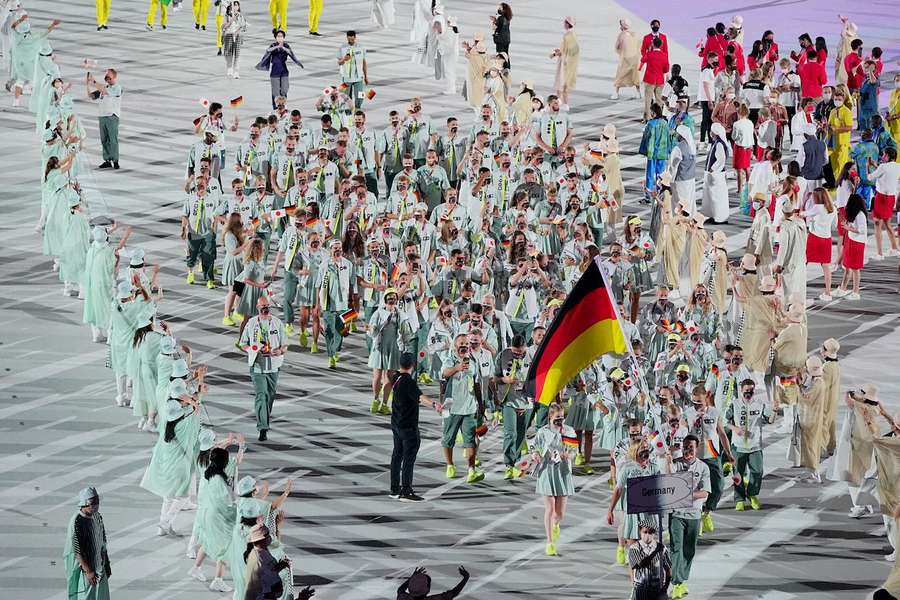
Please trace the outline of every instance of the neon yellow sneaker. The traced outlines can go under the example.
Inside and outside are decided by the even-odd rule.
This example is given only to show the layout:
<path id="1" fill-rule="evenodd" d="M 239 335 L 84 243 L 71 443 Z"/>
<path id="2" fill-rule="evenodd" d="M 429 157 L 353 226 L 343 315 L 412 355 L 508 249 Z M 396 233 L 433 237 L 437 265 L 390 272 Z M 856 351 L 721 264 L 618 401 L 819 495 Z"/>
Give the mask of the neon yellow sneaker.
<path id="1" fill-rule="evenodd" d="M 744 511 L 745 509 L 745 502 L 743 501 L 736 501 L 735 506 L 735 510 L 738 511 Z"/>
<path id="2" fill-rule="evenodd" d="M 481 471 L 474 469 L 469 469 L 467 477 L 466 482 L 471 484 L 480 482 L 485 479 L 485 473 Z"/>
<path id="3" fill-rule="evenodd" d="M 388 403 L 382 403 L 380 408 L 378 412 L 382 415 L 390 415 L 392 412 L 391 408 Z"/>
<path id="4" fill-rule="evenodd" d="M 311 345 L 310 350 L 310 354 L 314 354 L 319 353 L 318 345 L 314 342 Z"/>
<path id="5" fill-rule="evenodd" d="M 675 584 L 672 588 L 671 596 L 672 600 L 678 600 L 683 597 L 687 594 L 686 590 L 686 586 L 683 584 Z"/>
<path id="6" fill-rule="evenodd" d="M 431 377 L 426 373 L 421 373 L 418 377 L 418 382 L 425 385 L 433 383 L 433 381 Z"/>
<path id="7" fill-rule="evenodd" d="M 372 402 L 370 409 L 371 414 L 378 414 L 380 407 L 381 402 L 379 398 L 375 398 Z"/>
<path id="8" fill-rule="evenodd" d="M 585 475 L 592 475 L 594 474 L 594 470 L 590 464 L 585 464 L 583 467 L 583 471 Z"/>
<path id="9" fill-rule="evenodd" d="M 727 476 L 731 473 L 733 468 L 733 464 L 729 461 L 730 462 L 725 462 L 723 465 L 723 473 L 726 477 Z"/>
<path id="10" fill-rule="evenodd" d="M 231 327 L 236 325 L 236 324 L 233 320 L 230 315 L 228 315 L 223 317 L 222 321 L 222 325 L 227 327 Z"/>
<path id="11" fill-rule="evenodd" d="M 207 290 L 208 289 L 215 289 L 216 285 L 215 286 L 215 281 L 212 279 L 208 279 L 206 283 Z"/>
<path id="12" fill-rule="evenodd" d="M 711 512 L 706 512 L 702 514 L 701 521 L 701 530 L 708 532 L 713 532 L 715 528 L 711 514 Z"/>
<path id="13" fill-rule="evenodd" d="M 514 478 L 521 478 L 523 474 L 523 471 L 515 467 L 513 467 L 513 474 Z"/>
<path id="14" fill-rule="evenodd" d="M 574 462 L 575 466 L 582 466 L 584 463 L 584 458 L 583 454 L 579 453 L 577 453 Z"/>
<path id="15" fill-rule="evenodd" d="M 340 354 L 336 352 L 334 355 L 334 360 L 336 365 L 339 362 L 340 358 Z"/>
<path id="16" fill-rule="evenodd" d="M 299 336 L 299 342 L 300 346 L 305 348 L 307 345 L 308 340 L 308 336 L 307 331 L 304 329 L 300 331 Z"/>
<path id="17" fill-rule="evenodd" d="M 289 323 L 284 326 L 285 334 L 288 337 L 294 334 L 294 328 L 292 324 Z"/>
<path id="18" fill-rule="evenodd" d="M 329 361 L 328 368 L 331 369 L 336 369 L 337 364 L 337 360 L 335 356 L 331 356 L 330 358 L 329 356 Z"/>
<path id="19" fill-rule="evenodd" d="M 235 310 L 232 314 L 232 318 L 236 323 L 240 323 L 245 319 L 244 315 L 236 311 Z"/>
<path id="20" fill-rule="evenodd" d="M 760 502 L 759 501 L 758 497 L 754 496 L 751 496 L 750 499 L 751 508 L 754 510 L 760 510 L 762 506 Z"/>
<path id="21" fill-rule="evenodd" d="M 474 463 L 476 467 L 481 466 L 481 462 L 480 457 L 476 456 L 475 461 L 475 463 Z"/>
<path id="22" fill-rule="evenodd" d="M 558 540 L 561 534 L 561 528 L 560 524 L 556 523 L 553 527 L 551 531 L 551 538 L 554 542 Z"/>
<path id="23" fill-rule="evenodd" d="M 550 556 L 558 556 L 558 553 L 556 547 L 554 543 L 550 543 L 546 545 L 545 551 L 545 555 Z"/>
<path id="24" fill-rule="evenodd" d="M 616 564 L 624 566 L 626 563 L 626 552 L 624 546 L 619 545 L 621 546 L 617 546 L 616 553 Z"/>
<path id="25" fill-rule="evenodd" d="M 508 465 L 505 469 L 504 476 L 504 480 L 512 480 L 514 477 L 513 467 L 509 466 Z"/>
<path id="26" fill-rule="evenodd" d="M 195 282 L 195 275 L 193 271 L 189 271 L 186 280 L 187 284 L 193 285 Z"/>
<path id="27" fill-rule="evenodd" d="M 447 479 L 453 479 L 457 477 L 457 471 L 455 465 L 451 464 L 449 464 L 446 468 L 446 475 Z"/>

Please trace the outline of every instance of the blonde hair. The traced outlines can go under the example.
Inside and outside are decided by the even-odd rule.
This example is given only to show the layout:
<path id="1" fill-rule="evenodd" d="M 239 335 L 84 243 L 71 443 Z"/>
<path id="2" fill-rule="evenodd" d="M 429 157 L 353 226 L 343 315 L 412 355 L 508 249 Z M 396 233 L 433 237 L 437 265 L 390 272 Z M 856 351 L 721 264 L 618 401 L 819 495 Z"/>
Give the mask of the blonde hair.
<path id="1" fill-rule="evenodd" d="M 565 409 L 563 405 L 556 400 L 549 405 L 548 410 L 548 416 L 552 415 L 561 414 L 565 415 Z"/>

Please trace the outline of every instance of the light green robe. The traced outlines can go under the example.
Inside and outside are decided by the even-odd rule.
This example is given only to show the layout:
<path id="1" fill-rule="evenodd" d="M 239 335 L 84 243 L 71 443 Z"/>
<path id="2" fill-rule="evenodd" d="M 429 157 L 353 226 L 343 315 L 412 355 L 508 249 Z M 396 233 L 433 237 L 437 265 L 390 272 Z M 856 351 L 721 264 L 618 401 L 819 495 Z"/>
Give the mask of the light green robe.
<path id="1" fill-rule="evenodd" d="M 196 450 L 198 442 L 200 426 L 199 414 L 191 414 L 179 421 L 175 427 L 175 437 L 169 442 L 165 442 L 163 431 L 165 426 L 161 423 L 160 427 L 161 431 L 153 451 L 150 463 L 141 482 L 141 487 L 162 498 L 186 497 L 189 493 L 193 466 L 196 461 Z"/>

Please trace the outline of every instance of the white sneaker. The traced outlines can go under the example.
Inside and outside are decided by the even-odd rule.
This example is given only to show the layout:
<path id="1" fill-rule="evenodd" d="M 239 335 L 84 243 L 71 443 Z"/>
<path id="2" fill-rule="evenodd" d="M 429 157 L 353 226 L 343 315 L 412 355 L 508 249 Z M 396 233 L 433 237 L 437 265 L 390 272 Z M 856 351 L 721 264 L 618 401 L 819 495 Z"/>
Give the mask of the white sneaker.
<path id="1" fill-rule="evenodd" d="M 54 259 L 52 270 L 54 272 L 58 272 L 59 268 L 59 265 L 58 260 Z"/>
<path id="2" fill-rule="evenodd" d="M 895 551 L 890 554 L 884 556 L 884 559 L 889 562 L 895 562 L 896 560 L 896 551 Z"/>
<path id="3" fill-rule="evenodd" d="M 192 578 L 199 581 L 206 582 L 207 578 L 200 567 L 194 566 L 188 571 L 188 575 Z"/>
<path id="4" fill-rule="evenodd" d="M 191 548 L 187 551 L 185 555 L 188 559 L 195 560 L 197 555 L 196 549 Z"/>
<path id="5" fill-rule="evenodd" d="M 157 529 L 157 535 L 161 537 L 168 535 L 168 533 L 166 529 L 161 525 L 159 525 Z"/>
<path id="6" fill-rule="evenodd" d="M 141 418 L 138 423 L 137 428 L 138 432 L 139 431 L 143 430 L 144 427 L 147 422 L 146 418 Z"/>
<path id="7" fill-rule="evenodd" d="M 870 260 L 875 261 L 883 261 L 885 257 L 881 254 L 874 254 L 870 256 Z"/>
<path id="8" fill-rule="evenodd" d="M 121 396 L 116 396 L 115 401 L 117 406 L 122 407 L 126 406 L 125 405 L 125 399 Z"/>
<path id="9" fill-rule="evenodd" d="M 67 283 L 65 283 L 62 292 L 63 297 L 67 297 L 71 296 L 71 290 L 72 292 L 70 285 Z"/>
<path id="10" fill-rule="evenodd" d="M 175 531 L 171 525 L 169 525 L 166 529 L 166 535 L 169 535 L 175 537 L 180 537 L 180 535 Z"/>
<path id="11" fill-rule="evenodd" d="M 854 505 L 848 513 L 848 516 L 851 518 L 858 519 L 873 513 L 872 507 L 868 505 L 864 506 L 860 505 Z"/>
<path id="12" fill-rule="evenodd" d="M 240 79 L 239 71 L 235 70 L 233 75 L 234 79 Z"/>
<path id="13" fill-rule="evenodd" d="M 232 592 L 233 588 L 229 586 L 220 578 L 216 577 L 210 584 L 209 588 L 211 591 L 224 592 Z"/>
<path id="14" fill-rule="evenodd" d="M 818 299 L 822 301 L 831 301 L 833 298 L 831 294 L 828 294 L 823 292 L 823 293 L 818 296 Z"/>
<path id="15" fill-rule="evenodd" d="M 890 257 L 896 257 L 900 256 L 900 249 L 891 249 L 888 253 L 889 258 Z"/>
<path id="16" fill-rule="evenodd" d="M 152 420 L 148 419 L 144 424 L 141 431 L 153 433 L 157 432 L 157 430 Z"/>
<path id="17" fill-rule="evenodd" d="M 833 297 L 838 298 L 842 298 L 846 296 L 850 293 L 850 291 L 842 288 L 836 288 L 832 293 Z"/>
<path id="18" fill-rule="evenodd" d="M 233 76 L 233 70 L 230 68 L 228 68 L 226 74 L 226 75 L 228 78 L 232 78 Z"/>
<path id="19" fill-rule="evenodd" d="M 12 106 L 15 107 L 19 107 L 20 105 L 20 97 L 15 97 L 14 95 Z"/>
<path id="20" fill-rule="evenodd" d="M 77 298 L 82 300 L 85 298 L 83 290 L 79 288 L 77 295 Z"/>
<path id="21" fill-rule="evenodd" d="M 614 92 L 614 93 L 610 95 L 610 100 L 618 100 L 619 98 L 619 94 Z"/>
<path id="22" fill-rule="evenodd" d="M 857 301 L 861 299 L 861 298 L 860 294 L 856 293 L 852 293 L 848 294 L 847 299 L 853 301 Z"/>

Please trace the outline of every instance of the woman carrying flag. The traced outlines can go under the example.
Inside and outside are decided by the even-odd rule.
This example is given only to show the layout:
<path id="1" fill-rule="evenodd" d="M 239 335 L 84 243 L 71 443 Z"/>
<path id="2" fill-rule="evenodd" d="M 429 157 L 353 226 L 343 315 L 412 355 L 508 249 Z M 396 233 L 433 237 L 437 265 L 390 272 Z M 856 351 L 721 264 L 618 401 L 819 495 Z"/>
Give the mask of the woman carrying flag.
<path id="1" fill-rule="evenodd" d="M 391 384 L 399 367 L 401 350 L 400 345 L 401 325 L 404 315 L 398 308 L 398 290 L 394 288 L 387 288 L 384 293 L 381 306 L 374 312 L 368 323 L 368 335 L 371 339 L 371 348 L 367 365 L 372 369 L 372 379 L 373 401 L 371 407 L 371 413 L 389 414 L 388 406 L 392 388 Z"/>
<path id="2" fill-rule="evenodd" d="M 532 459 L 537 465 L 534 474 L 537 479 L 536 492 L 544 498 L 544 525 L 547 542 L 545 552 L 547 556 L 557 556 L 556 544 L 561 532 L 561 522 L 565 514 L 567 497 L 574 494 L 574 488 L 572 476 L 572 460 L 578 448 L 578 441 L 574 429 L 564 424 L 564 409 L 561 404 L 554 402 L 549 406 L 549 423 L 539 429 L 532 443 Z"/>

